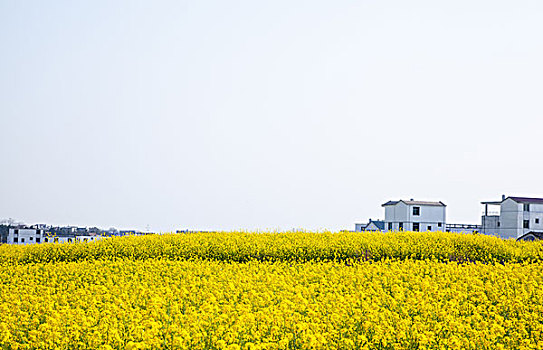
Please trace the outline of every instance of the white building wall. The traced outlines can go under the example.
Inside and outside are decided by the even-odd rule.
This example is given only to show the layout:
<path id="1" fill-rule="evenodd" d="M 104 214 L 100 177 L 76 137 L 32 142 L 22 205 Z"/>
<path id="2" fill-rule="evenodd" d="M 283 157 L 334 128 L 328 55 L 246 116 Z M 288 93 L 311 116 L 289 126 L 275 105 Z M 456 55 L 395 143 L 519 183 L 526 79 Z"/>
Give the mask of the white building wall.
<path id="1" fill-rule="evenodd" d="M 501 203 L 500 210 L 500 216 L 498 228 L 498 234 L 500 237 L 505 239 L 510 238 L 517 238 L 522 231 L 523 211 L 523 204 L 518 203 L 511 199 L 507 199 Z"/>
<path id="2" fill-rule="evenodd" d="M 355 223 L 355 232 L 359 232 L 363 231 L 363 230 L 367 224 L 363 223 Z"/>
<path id="3" fill-rule="evenodd" d="M 71 237 L 63 236 L 49 236 L 44 238 L 44 242 L 49 243 L 66 243 L 87 242 L 92 242 L 97 241 L 103 238 L 102 236 L 91 236 L 84 235 L 80 236 Z"/>
<path id="4" fill-rule="evenodd" d="M 481 232 L 481 227 L 461 227 L 464 225 L 457 225 L 460 227 L 450 227 L 446 226 L 446 230 L 447 232 L 458 233 L 468 233 Z M 472 226 L 470 225 L 465 225 L 468 226 Z"/>
<path id="5" fill-rule="evenodd" d="M 60 236 L 49 236 L 44 238 L 44 242 L 49 243 L 71 243 L 75 241 L 74 237 Z"/>
<path id="6" fill-rule="evenodd" d="M 396 205 L 385 206 L 385 226 L 384 231 L 399 231 L 399 223 L 402 222 L 404 226 L 403 225 L 403 230 L 411 230 L 405 225 L 408 225 L 409 218 L 408 205 L 403 202 L 398 202 Z"/>
<path id="7" fill-rule="evenodd" d="M 102 238 L 101 236 L 90 236 L 84 235 L 82 236 L 77 236 L 76 239 L 77 242 L 91 242 L 96 241 Z"/>
<path id="8" fill-rule="evenodd" d="M 522 235 L 531 231 L 543 232 L 543 204 L 530 204 L 530 212 L 524 212 L 524 219 L 529 220 L 529 228 L 523 230 Z"/>
<path id="9" fill-rule="evenodd" d="M 500 219 L 500 215 L 487 215 L 486 217 L 484 214 L 481 218 L 481 232 L 484 234 L 494 235 L 498 235 L 499 237 L 499 228 L 498 223 Z"/>
<path id="10" fill-rule="evenodd" d="M 437 223 L 442 223 L 443 228 L 446 221 L 446 206 L 420 206 L 420 216 L 413 216 L 411 211 L 411 221 L 414 221 L 430 223 L 435 223 L 437 228 Z M 415 206 L 410 206 L 413 207 Z"/>

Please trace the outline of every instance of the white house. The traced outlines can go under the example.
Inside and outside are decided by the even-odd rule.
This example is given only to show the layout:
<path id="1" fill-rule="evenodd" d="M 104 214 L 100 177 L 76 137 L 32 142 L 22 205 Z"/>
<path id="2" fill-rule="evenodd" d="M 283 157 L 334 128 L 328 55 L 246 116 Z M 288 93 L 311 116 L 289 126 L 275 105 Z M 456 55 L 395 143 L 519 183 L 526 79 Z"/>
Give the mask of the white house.
<path id="1" fill-rule="evenodd" d="M 384 229 L 384 221 L 380 220 L 372 220 L 370 219 L 364 230 L 367 231 L 383 231 Z"/>
<path id="2" fill-rule="evenodd" d="M 7 239 L 7 244 L 30 244 L 39 243 L 43 242 L 44 231 L 43 229 L 29 228 L 9 228 Z"/>
<path id="3" fill-rule="evenodd" d="M 370 219 L 368 223 L 355 223 L 355 232 L 370 231 L 383 231 L 384 227 L 384 221 L 380 220 L 374 220 Z"/>
<path id="4" fill-rule="evenodd" d="M 482 233 L 499 235 L 503 239 L 512 238 L 517 239 L 526 234 L 531 232 L 536 233 L 543 233 L 543 198 L 508 197 L 502 196 L 502 201 L 482 202 L 485 209 L 482 219 Z M 489 210 L 489 206 L 494 207 L 494 210 Z"/>
<path id="5" fill-rule="evenodd" d="M 397 231 L 401 230 L 410 231 L 442 231 L 445 229 L 446 215 L 446 205 L 442 202 L 418 201 L 412 200 L 408 200 L 390 201 L 382 205 L 385 209 L 384 231 Z"/>

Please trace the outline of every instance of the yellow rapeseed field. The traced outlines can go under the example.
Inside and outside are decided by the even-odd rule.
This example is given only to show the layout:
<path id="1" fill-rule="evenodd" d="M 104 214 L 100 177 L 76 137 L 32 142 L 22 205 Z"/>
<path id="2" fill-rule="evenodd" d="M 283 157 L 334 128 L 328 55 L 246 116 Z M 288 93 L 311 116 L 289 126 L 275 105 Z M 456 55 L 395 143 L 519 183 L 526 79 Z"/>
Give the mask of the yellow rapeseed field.
<path id="1" fill-rule="evenodd" d="M 543 251 L 541 243 L 519 243 L 486 236 L 442 233 L 274 233 L 219 232 L 139 237 L 110 238 L 94 243 L 0 246 L 0 349 L 376 349 L 543 349 Z"/>

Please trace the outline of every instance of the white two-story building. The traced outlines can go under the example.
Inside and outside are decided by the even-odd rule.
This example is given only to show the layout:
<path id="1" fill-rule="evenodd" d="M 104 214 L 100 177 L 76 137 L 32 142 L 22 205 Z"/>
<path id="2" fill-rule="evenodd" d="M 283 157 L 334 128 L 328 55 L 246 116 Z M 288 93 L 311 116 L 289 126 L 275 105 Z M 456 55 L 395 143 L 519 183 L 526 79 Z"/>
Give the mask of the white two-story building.
<path id="1" fill-rule="evenodd" d="M 502 201 L 481 202 L 485 207 L 482 219 L 482 233 L 496 235 L 504 239 L 511 238 L 516 239 L 530 232 L 537 233 L 543 233 L 543 198 L 511 197 L 502 196 Z"/>
<path id="2" fill-rule="evenodd" d="M 385 209 L 384 231 L 388 231 L 444 231 L 446 219 L 446 206 L 443 202 L 419 201 L 412 200 L 408 200 L 390 201 L 382 205 Z"/>
<path id="3" fill-rule="evenodd" d="M 7 237 L 7 242 L 5 243 L 12 244 L 27 244 L 42 243 L 44 235 L 44 229 L 28 228 L 10 228 Z"/>

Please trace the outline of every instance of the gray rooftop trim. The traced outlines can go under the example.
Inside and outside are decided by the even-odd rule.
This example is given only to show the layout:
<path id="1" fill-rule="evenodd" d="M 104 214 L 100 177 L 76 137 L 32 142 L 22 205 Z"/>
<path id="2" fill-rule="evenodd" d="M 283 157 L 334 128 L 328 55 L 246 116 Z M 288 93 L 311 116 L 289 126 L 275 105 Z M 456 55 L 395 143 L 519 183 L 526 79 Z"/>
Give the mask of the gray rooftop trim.
<path id="1" fill-rule="evenodd" d="M 403 200 L 399 200 L 401 201 L 389 201 L 386 203 L 382 204 L 383 208 L 385 206 L 389 206 L 399 204 L 397 203 L 402 202 L 407 205 L 411 205 L 430 206 L 446 206 L 443 202 L 439 201 L 440 202 L 428 201 L 416 201 L 408 200 L 410 201 Z"/>
<path id="2" fill-rule="evenodd" d="M 485 201 L 480 203 L 482 204 L 497 205 L 499 205 L 503 202 L 501 201 Z"/>
<path id="3" fill-rule="evenodd" d="M 526 203 L 539 204 L 543 204 L 543 199 L 541 198 L 537 198 L 519 197 L 508 197 L 505 199 L 511 199 L 516 202 L 519 203 Z"/>
<path id="4" fill-rule="evenodd" d="M 499 205 L 505 201 L 505 200 L 510 199 L 518 203 L 535 204 L 543 204 L 543 198 L 539 198 L 521 197 L 510 196 L 500 201 L 489 201 L 481 202 L 481 204 L 498 205 Z"/>

